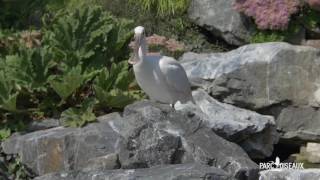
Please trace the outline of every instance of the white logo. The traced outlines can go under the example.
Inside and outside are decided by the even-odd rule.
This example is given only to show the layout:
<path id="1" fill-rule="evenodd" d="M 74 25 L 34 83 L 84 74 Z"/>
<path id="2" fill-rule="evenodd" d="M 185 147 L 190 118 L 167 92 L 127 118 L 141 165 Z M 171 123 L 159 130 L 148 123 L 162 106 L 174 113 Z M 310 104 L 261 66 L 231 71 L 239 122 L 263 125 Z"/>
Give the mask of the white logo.
<path id="1" fill-rule="evenodd" d="M 274 169 L 304 169 L 303 165 L 305 164 L 301 163 L 282 163 L 280 162 L 280 158 L 278 157 L 276 157 L 275 161 L 271 161 L 266 163 L 259 163 L 259 168 L 263 170 Z"/>

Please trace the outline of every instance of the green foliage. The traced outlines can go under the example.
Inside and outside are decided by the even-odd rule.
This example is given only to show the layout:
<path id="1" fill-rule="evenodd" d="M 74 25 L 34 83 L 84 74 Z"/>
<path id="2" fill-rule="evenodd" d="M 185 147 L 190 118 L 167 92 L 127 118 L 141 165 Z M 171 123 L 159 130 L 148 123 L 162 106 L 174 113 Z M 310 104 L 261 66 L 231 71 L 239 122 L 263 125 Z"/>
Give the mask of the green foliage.
<path id="1" fill-rule="evenodd" d="M 84 101 L 80 108 L 70 108 L 61 113 L 61 119 L 64 126 L 75 127 L 81 127 L 87 124 L 88 123 L 96 121 L 96 117 L 94 113 L 93 114 L 93 109 L 95 104 L 95 100 L 94 99 L 91 99 Z"/>
<path id="2" fill-rule="evenodd" d="M 309 8 L 305 8 L 302 14 L 300 14 L 299 19 L 304 26 L 308 29 L 314 29 L 320 27 L 320 12 Z"/>
<path id="3" fill-rule="evenodd" d="M 28 26 L 37 24 L 37 18 L 45 8 L 46 4 L 48 0 L 22 0 L 24 1 L 18 0 L 20 1 L 14 0 L 0 0 L 0 28 L 15 28 L 22 29 L 28 27 Z"/>
<path id="4" fill-rule="evenodd" d="M 51 25 L 47 26 L 45 30 L 44 43 L 49 44 L 53 53 L 59 64 L 63 63 L 59 68 L 66 69 L 77 65 L 81 65 L 84 71 L 91 68 L 97 69 L 112 62 L 117 62 L 124 59 L 129 51 L 127 45 L 132 35 L 131 31 L 132 27 L 132 23 L 126 20 L 119 19 L 115 19 L 105 12 L 99 7 L 87 8 L 89 7 L 83 7 L 72 11 L 67 11 L 60 14 L 53 21 Z"/>
<path id="5" fill-rule="evenodd" d="M 129 57 L 129 50 L 128 45 L 132 36 L 132 22 L 122 19 L 114 18 L 100 7 L 94 6 L 82 6 L 75 8 L 60 10 L 49 19 L 45 16 L 44 21 L 45 23 L 41 30 L 41 45 L 31 46 L 17 33 L 7 33 L 7 31 L 0 31 L 0 46 L 0 139 L 6 138 L 10 133 L 21 129 L 20 123 L 24 124 L 33 118 L 53 117 L 60 117 L 66 126 L 82 126 L 96 119 L 95 114 L 102 112 L 110 112 L 114 108 L 121 108 L 141 97 L 133 93 L 139 92 L 129 90 L 129 85 L 134 81 L 133 76 L 125 60 Z"/>
<path id="6" fill-rule="evenodd" d="M 143 10 L 148 11 L 154 12 L 159 16 L 164 16 L 180 14 L 184 13 L 187 9 L 189 4 L 189 1 L 187 0 L 129 0 L 129 2 L 137 4 L 141 6 L 142 6 Z"/>
<path id="7" fill-rule="evenodd" d="M 7 128 L 2 128 L 4 129 L 0 129 L 0 141 L 2 141 L 9 137 L 11 134 L 11 130 Z"/>
<path id="8" fill-rule="evenodd" d="M 20 158 L 9 157 L 11 156 L 9 155 L 10 156 L 5 158 L 1 161 L 0 162 L 0 179 L 20 180 L 26 180 L 34 178 L 35 176 L 26 166 L 22 164 Z M 0 156 L 6 156 L 1 153 L 1 148 L 0 151 Z"/>
<path id="9" fill-rule="evenodd" d="M 99 76 L 95 79 L 94 89 L 100 105 L 103 107 L 110 107 L 121 108 L 126 105 L 131 103 L 137 99 L 141 98 L 139 95 L 139 91 L 128 91 L 130 85 L 133 81 L 133 75 L 132 71 L 128 71 L 128 66 L 127 62 L 122 62 L 117 64 L 112 64 L 110 71 L 104 69 Z"/>
<path id="10" fill-rule="evenodd" d="M 289 26 L 288 30 L 284 31 L 280 31 L 264 30 L 256 30 L 256 34 L 250 38 L 252 39 L 250 41 L 251 43 L 255 43 L 274 42 L 279 42 L 288 41 L 298 34 L 300 30 L 301 26 L 297 23 L 291 23 Z"/>
<path id="11" fill-rule="evenodd" d="M 55 76 L 50 82 L 51 87 L 52 87 L 59 96 L 64 100 L 66 99 L 74 92 L 79 88 L 80 88 L 84 81 L 85 75 L 84 77 L 81 73 L 81 68 L 82 67 L 78 66 L 71 69 L 64 74 L 63 75 Z"/>

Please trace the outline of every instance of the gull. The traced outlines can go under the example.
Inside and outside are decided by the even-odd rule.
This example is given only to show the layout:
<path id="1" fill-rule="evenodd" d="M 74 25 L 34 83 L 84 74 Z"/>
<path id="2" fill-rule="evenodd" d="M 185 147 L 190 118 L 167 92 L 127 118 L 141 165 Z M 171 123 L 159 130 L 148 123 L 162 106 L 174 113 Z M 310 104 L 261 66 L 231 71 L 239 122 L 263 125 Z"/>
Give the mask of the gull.
<path id="1" fill-rule="evenodd" d="M 143 91 L 148 95 L 151 101 L 155 101 L 167 104 L 170 104 L 174 109 L 174 104 L 179 101 L 182 103 L 187 103 L 189 100 L 195 104 L 192 94 L 189 80 L 184 69 L 181 64 L 171 57 L 159 55 L 151 55 L 146 53 L 148 53 L 144 27 L 139 26 L 134 29 L 134 54 L 133 58 L 129 60 L 129 63 L 133 65 L 134 74 L 138 84 Z"/>

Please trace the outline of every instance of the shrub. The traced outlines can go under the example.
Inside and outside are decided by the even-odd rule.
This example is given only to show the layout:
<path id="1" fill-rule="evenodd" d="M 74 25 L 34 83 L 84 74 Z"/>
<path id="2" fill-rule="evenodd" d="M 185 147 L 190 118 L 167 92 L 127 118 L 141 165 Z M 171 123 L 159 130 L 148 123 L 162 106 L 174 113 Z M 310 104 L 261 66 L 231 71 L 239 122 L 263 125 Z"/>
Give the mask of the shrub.
<path id="1" fill-rule="evenodd" d="M 152 11 L 156 13 L 157 15 L 162 16 L 174 15 L 176 14 L 185 12 L 187 10 L 189 3 L 189 1 L 187 0 L 128 0 L 132 3 L 134 3 L 142 6 L 144 10 L 148 11 Z"/>
<path id="2" fill-rule="evenodd" d="M 290 19 L 292 15 L 298 12 L 300 4 L 300 0 L 236 0 L 234 4 L 234 8 L 240 12 L 241 12 L 248 16 L 253 18 L 258 28 L 264 30 L 268 29 L 273 30 L 285 30 L 288 28 Z"/>
<path id="3" fill-rule="evenodd" d="M 119 109 L 141 97 L 139 91 L 129 89 L 134 77 L 125 60 L 129 57 L 129 51 L 128 44 L 132 36 L 132 23 L 126 20 L 113 17 L 97 6 L 89 7 L 84 7 L 59 11 L 52 19 L 45 19 L 45 23 L 40 32 L 41 36 L 30 36 L 31 39 L 35 38 L 42 42 L 34 46 L 27 43 L 15 43 L 14 47 L 8 46 L 4 47 L 5 54 L 0 59 L 0 137 L 5 139 L 10 133 L 21 129 L 20 122 L 47 117 L 57 117 L 61 115 L 61 119 L 66 126 L 83 126 L 88 122 L 95 121 L 95 115 L 101 111 L 108 112 Z M 0 42 L 6 42 L 10 38 L 14 43 L 23 40 L 24 34 L 3 34 L 0 38 Z"/>

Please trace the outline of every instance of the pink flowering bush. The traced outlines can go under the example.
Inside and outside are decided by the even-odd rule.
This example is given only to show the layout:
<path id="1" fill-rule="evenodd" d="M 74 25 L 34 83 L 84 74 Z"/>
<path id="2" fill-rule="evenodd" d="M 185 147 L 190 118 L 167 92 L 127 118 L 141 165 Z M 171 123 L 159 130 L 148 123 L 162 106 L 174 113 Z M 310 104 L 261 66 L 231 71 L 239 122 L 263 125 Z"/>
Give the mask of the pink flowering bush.
<path id="1" fill-rule="evenodd" d="M 264 30 L 268 29 L 273 30 L 285 30 L 288 28 L 290 17 L 294 14 L 298 12 L 300 4 L 300 0 L 235 0 L 234 7 L 237 10 L 254 19 L 256 24 L 258 28 Z"/>

